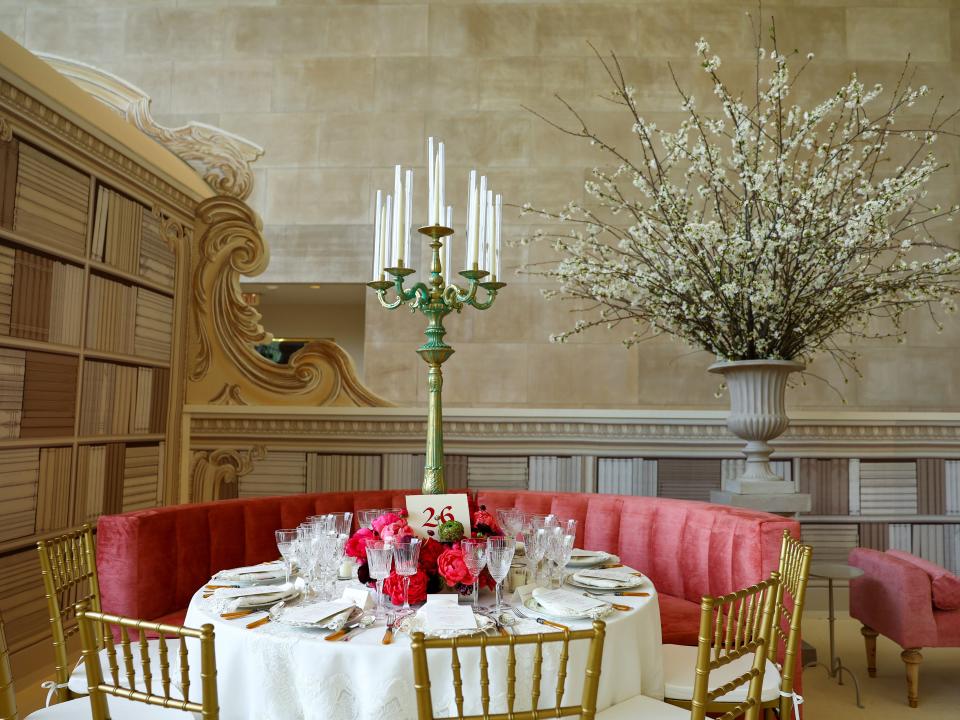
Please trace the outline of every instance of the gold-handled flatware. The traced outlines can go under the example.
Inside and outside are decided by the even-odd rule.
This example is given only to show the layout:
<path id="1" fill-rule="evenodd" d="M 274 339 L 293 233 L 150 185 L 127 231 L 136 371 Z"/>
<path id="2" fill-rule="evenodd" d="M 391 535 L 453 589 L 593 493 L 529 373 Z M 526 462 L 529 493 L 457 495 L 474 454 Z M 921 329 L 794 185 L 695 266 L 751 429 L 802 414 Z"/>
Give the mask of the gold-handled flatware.
<path id="1" fill-rule="evenodd" d="M 612 608 L 618 611 L 628 611 L 633 609 L 631 606 L 619 603 L 610 602 L 601 596 L 592 594 L 593 593 L 585 592 L 582 595 L 607 602 Z"/>
<path id="2" fill-rule="evenodd" d="M 222 619 L 229 620 L 239 619 L 240 618 L 245 617 L 251 614 L 256 611 L 248 609 L 222 613 L 220 616 Z"/>
<path id="3" fill-rule="evenodd" d="M 633 597 L 650 597 L 650 593 L 646 592 L 636 592 L 619 591 L 612 593 L 614 596 Z"/>
<path id="4" fill-rule="evenodd" d="M 271 621 L 271 618 L 268 614 L 267 616 L 247 624 L 246 627 L 248 629 L 254 629 L 264 625 Z"/>
<path id="5" fill-rule="evenodd" d="M 393 642 L 394 628 L 396 620 L 394 614 L 387 614 L 387 626 L 381 642 L 385 645 L 391 644 Z"/>
<path id="6" fill-rule="evenodd" d="M 568 626 L 548 620 L 541 618 L 536 618 L 536 622 L 540 624 L 553 627 L 559 629 L 563 631 L 569 631 L 570 629 Z"/>
<path id="7" fill-rule="evenodd" d="M 344 626 L 345 627 L 328 635 L 323 638 L 327 641 L 338 641 L 345 638 L 353 630 L 359 627 L 360 623 L 358 621 Z"/>

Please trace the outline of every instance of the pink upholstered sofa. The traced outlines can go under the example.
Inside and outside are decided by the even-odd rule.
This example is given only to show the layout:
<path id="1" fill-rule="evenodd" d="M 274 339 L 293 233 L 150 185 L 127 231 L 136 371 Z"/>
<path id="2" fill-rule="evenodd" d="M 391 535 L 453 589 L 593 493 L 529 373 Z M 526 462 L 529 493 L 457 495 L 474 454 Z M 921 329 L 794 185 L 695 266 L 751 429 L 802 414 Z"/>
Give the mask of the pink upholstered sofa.
<path id="1" fill-rule="evenodd" d="M 906 665 L 908 688 L 908 704 L 917 708 L 919 696 L 919 665 L 922 659 L 919 650 L 924 647 L 960 647 L 960 579 L 939 566 L 904 552 L 893 550 L 884 552 L 863 548 L 857 548 L 850 552 L 849 564 L 864 570 L 864 575 L 850 582 L 850 614 L 863 624 L 862 633 L 865 639 L 869 677 L 876 677 L 876 636 L 881 633 L 903 647 L 901 657 Z"/>
<path id="2" fill-rule="evenodd" d="M 533 513 L 551 513 L 578 520 L 578 546 L 616 553 L 628 564 L 650 576 L 659 592 L 664 643 L 697 644 L 700 596 L 721 594 L 753 584 L 777 568 L 783 530 L 799 535 L 798 523 L 775 515 L 698 502 L 649 497 L 480 490 L 470 494 L 473 502 L 491 509 L 514 506 Z M 106 612 L 179 624 L 193 593 L 219 570 L 276 558 L 274 529 L 294 527 L 309 515 L 374 507 L 403 506 L 407 491 L 369 491 L 365 492 L 308 494 L 171 506 L 99 518 L 97 557 L 103 608 Z"/>

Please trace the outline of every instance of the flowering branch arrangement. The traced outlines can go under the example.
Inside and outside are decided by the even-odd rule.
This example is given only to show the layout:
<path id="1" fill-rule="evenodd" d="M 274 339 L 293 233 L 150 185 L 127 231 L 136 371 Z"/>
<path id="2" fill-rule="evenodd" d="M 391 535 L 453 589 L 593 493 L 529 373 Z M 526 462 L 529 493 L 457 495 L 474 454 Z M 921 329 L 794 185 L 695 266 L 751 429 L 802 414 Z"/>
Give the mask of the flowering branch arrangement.
<path id="1" fill-rule="evenodd" d="M 756 46 L 756 76 L 749 96 L 734 93 L 718 74 L 721 62 L 703 38 L 695 45 L 703 70 L 712 82 L 716 113 L 701 111 L 673 74 L 684 118 L 675 129 L 662 128 L 641 116 L 636 89 L 628 84 L 617 57 L 599 58 L 614 88 L 607 99 L 622 107 L 632 127 L 632 147 L 618 147 L 591 130 L 576 109 L 559 97 L 574 121 L 564 126 L 535 113 L 552 125 L 599 148 L 611 164 L 595 169 L 585 187 L 589 203 L 571 202 L 559 211 L 523 206 L 561 229 L 550 232 L 539 230 L 520 242 L 547 239 L 560 256 L 556 262 L 526 266 L 526 271 L 560 283 L 543 294 L 584 301 L 588 317 L 550 340 L 561 342 L 589 328 L 630 321 L 637 326 L 624 342 L 628 347 L 642 339 L 667 333 L 727 360 L 774 359 L 807 361 L 818 352 L 830 353 L 843 372 L 856 369 L 857 352 L 841 338 L 904 337 L 903 313 L 924 306 L 942 330 L 937 311 L 954 312 L 960 254 L 934 237 L 960 206 L 942 207 L 927 198 L 932 179 L 947 166 L 937 161 L 931 147 L 958 113 L 940 113 L 942 98 L 916 131 L 900 126 L 929 88 L 913 86 L 909 60 L 889 98 L 880 84 L 869 87 L 854 74 L 843 87 L 814 107 L 804 108 L 792 99 L 794 84 L 814 57 L 780 53 L 772 31 L 772 51 Z"/>
<path id="2" fill-rule="evenodd" d="M 424 539 L 419 556 L 417 573 L 409 578 L 409 602 L 415 604 L 424 602 L 428 593 L 438 593 L 445 585 L 462 594 L 472 591 L 473 577 L 467 569 L 459 542 L 466 537 L 462 523 L 451 521 L 440 526 L 439 541 L 432 538 Z M 358 581 L 368 585 L 372 585 L 366 558 L 366 540 L 381 539 L 387 544 L 401 543 L 415 535 L 409 526 L 405 514 L 384 513 L 374 520 L 370 529 L 360 528 L 347 541 L 345 553 L 359 562 Z M 480 538 L 503 535 L 494 517 L 481 505 L 472 515 L 473 538 Z M 403 604 L 403 578 L 391 569 L 391 574 L 384 582 L 384 591 L 395 605 Z M 495 582 L 485 567 L 479 577 L 479 584 L 492 590 L 495 586 Z"/>

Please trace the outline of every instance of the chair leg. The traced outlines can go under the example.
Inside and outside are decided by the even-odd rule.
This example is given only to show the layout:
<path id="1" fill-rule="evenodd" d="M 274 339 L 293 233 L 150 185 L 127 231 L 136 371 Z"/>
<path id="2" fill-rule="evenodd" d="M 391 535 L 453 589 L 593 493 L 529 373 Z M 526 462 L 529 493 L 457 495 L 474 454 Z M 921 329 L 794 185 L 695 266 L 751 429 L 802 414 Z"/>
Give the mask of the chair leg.
<path id="1" fill-rule="evenodd" d="M 877 669 L 876 656 L 876 640 L 878 632 L 865 625 L 861 627 L 861 633 L 864 637 L 866 653 L 868 675 L 872 678 L 876 676 Z"/>
<path id="2" fill-rule="evenodd" d="M 919 667 L 922 660 L 922 656 L 918 647 L 904 650 L 900 655 L 905 664 L 908 693 L 908 702 L 910 707 L 915 708 L 918 706 L 919 694 Z"/>

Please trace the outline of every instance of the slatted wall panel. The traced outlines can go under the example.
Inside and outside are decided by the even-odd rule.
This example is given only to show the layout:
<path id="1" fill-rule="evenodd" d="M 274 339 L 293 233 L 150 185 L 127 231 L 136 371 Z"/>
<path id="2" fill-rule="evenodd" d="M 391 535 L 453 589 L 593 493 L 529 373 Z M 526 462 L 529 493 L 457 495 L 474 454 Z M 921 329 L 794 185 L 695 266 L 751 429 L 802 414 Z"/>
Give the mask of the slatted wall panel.
<path id="1" fill-rule="evenodd" d="M 70 526 L 71 519 L 71 474 L 72 448 L 68 447 L 59 448 L 40 448 L 38 495 L 37 499 L 36 532 L 46 532 Z"/>
<path id="2" fill-rule="evenodd" d="M 255 463 L 252 471 L 240 478 L 238 496 L 242 498 L 251 497 L 302 493 L 306 491 L 307 462 L 307 452 L 269 450 L 265 458 Z"/>
<path id="3" fill-rule="evenodd" d="M 15 249 L 0 244 L 0 335 L 6 336 L 10 334 L 10 329 L 15 260 Z"/>
<path id="4" fill-rule="evenodd" d="M 945 540 L 944 525 L 926 524 L 913 524 L 912 529 L 912 538 L 911 553 L 941 566 L 946 564 Z"/>
<path id="5" fill-rule="evenodd" d="M 657 471 L 658 495 L 662 497 L 704 501 L 709 501 L 711 490 L 721 489 L 721 461 L 710 459 L 678 459 L 672 458 L 658 460 Z"/>
<path id="6" fill-rule="evenodd" d="M 159 471 L 160 467 L 160 449 L 158 445 L 126 445 L 123 469 L 123 498 L 122 503 L 124 512 L 149 508 L 157 505 L 159 501 L 160 483 Z"/>
<path id="7" fill-rule="evenodd" d="M 106 446 L 99 446 L 88 445 L 78 447 L 76 492 L 74 497 L 73 518 L 72 524 L 81 524 L 85 522 L 94 523 L 104 509 L 104 483 L 106 471 Z"/>
<path id="8" fill-rule="evenodd" d="M 466 490 L 468 487 L 468 477 L 469 457 L 460 455 L 445 455 L 444 459 L 445 467 L 446 484 L 448 489 L 455 490 Z"/>
<path id="9" fill-rule="evenodd" d="M 351 455 L 328 455 L 312 454 L 308 457 L 307 474 L 307 490 L 311 492 L 374 490 L 381 488 L 381 456 Z M 412 486 L 416 487 L 421 484 L 422 480 Z"/>
<path id="10" fill-rule="evenodd" d="M 45 638 L 49 642 L 50 628 L 37 551 L 32 547 L 22 551 L 0 558 L 0 611 L 3 615 L 8 643 L 11 650 L 15 651 L 32 643 Z M 52 651 L 50 657 L 52 662 Z"/>
<path id="11" fill-rule="evenodd" d="M 468 488 L 497 489 L 528 489 L 528 457 L 503 457 L 469 456 L 468 461 L 468 468 L 467 472 Z"/>
<path id="12" fill-rule="evenodd" d="M 944 467 L 945 491 L 945 514 L 950 515 L 960 515 L 960 461 L 954 460 L 947 460 Z"/>
<path id="13" fill-rule="evenodd" d="M 902 523 L 891 523 L 888 527 L 889 532 L 888 537 L 888 549 L 894 549 L 906 552 L 912 552 L 912 529 L 910 524 Z"/>
<path id="14" fill-rule="evenodd" d="M 538 491 L 579 492 L 590 491 L 585 485 L 583 457 L 531 456 L 528 463 L 529 483 L 529 489 Z"/>
<path id="15" fill-rule="evenodd" d="M 382 484 L 384 489 L 401 489 L 418 488 L 422 485 L 425 460 L 425 455 L 395 454 L 384 454 L 382 458 L 383 467 L 382 476 Z M 445 477 L 447 475 L 445 458 Z"/>
<path id="16" fill-rule="evenodd" d="M 746 464 L 746 459 L 725 459 L 721 461 L 721 478 L 722 482 L 726 482 L 730 480 L 734 480 L 745 472 Z M 793 477 L 793 473 L 792 462 L 788 460 L 779 460 L 770 462 L 773 471 L 787 482 L 792 481 Z"/>
<path id="17" fill-rule="evenodd" d="M 859 543 L 861 547 L 884 551 L 888 549 L 889 533 L 889 528 L 887 523 L 861 523 L 859 526 Z"/>
<path id="18" fill-rule="evenodd" d="M 622 495 L 651 496 L 656 496 L 657 490 L 658 464 L 656 460 L 647 460 L 640 458 L 599 458 L 597 466 L 597 492 Z"/>
<path id="19" fill-rule="evenodd" d="M 945 515 L 946 503 L 945 462 L 941 459 L 917 459 L 917 513 L 923 515 Z"/>
<path id="20" fill-rule="evenodd" d="M 886 462 L 860 461 L 860 511 L 862 515 L 913 515 L 917 513 L 917 462 Z"/>
<path id="21" fill-rule="evenodd" d="M 35 532 L 35 515 L 37 498 L 40 454 L 38 448 L 22 449 L 0 450 L 0 542 L 31 535 Z"/>
<path id="22" fill-rule="evenodd" d="M 960 524 L 948 524 L 944 526 L 944 540 L 946 560 L 945 567 L 955 574 L 960 575 Z"/>
<path id="23" fill-rule="evenodd" d="M 21 424 L 24 388 L 25 362 L 26 353 L 22 350 L 4 348 L 0 348 L 0 439 L 14 439 L 19 438 Z"/>
<path id="24" fill-rule="evenodd" d="M 813 548 L 813 557 L 819 562 L 829 562 L 846 563 L 850 550 L 858 546 L 858 524 L 817 524 L 811 523 L 801 525 L 801 536 L 804 543 L 810 544 Z"/>
<path id="25" fill-rule="evenodd" d="M 811 515 L 846 515 L 849 511 L 849 462 L 845 459 L 835 459 L 823 460 L 803 458 L 796 460 L 798 492 L 811 494 Z"/>

